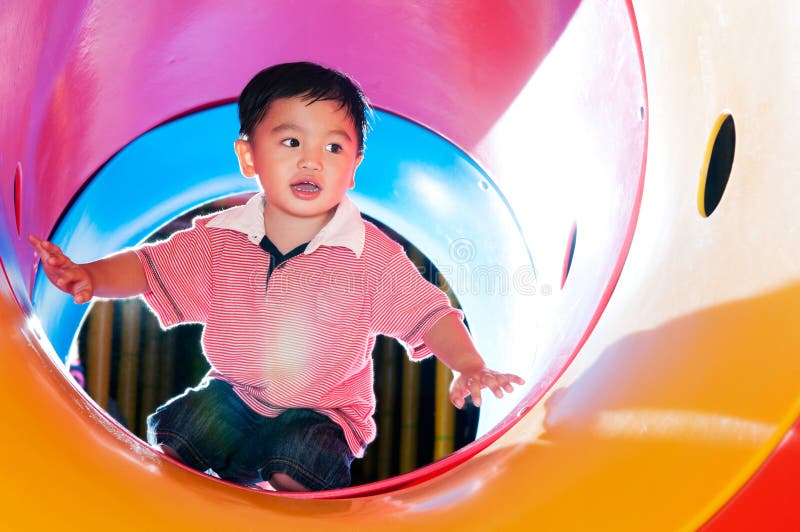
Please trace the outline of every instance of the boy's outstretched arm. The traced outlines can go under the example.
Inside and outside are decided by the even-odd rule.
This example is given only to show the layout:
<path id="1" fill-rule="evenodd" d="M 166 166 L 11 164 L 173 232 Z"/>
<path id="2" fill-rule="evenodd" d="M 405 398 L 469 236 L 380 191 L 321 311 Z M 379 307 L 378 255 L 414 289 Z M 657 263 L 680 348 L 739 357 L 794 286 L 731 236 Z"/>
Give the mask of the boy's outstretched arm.
<path id="1" fill-rule="evenodd" d="M 477 351 L 467 330 L 460 319 L 455 314 L 449 314 L 437 321 L 424 336 L 424 342 L 435 354 L 438 358 L 454 372 L 454 379 L 450 387 L 450 400 L 458 408 L 464 407 L 464 398 L 470 395 L 476 407 L 481 405 L 481 388 L 489 388 L 499 398 L 503 396 L 503 391 L 509 393 L 513 391 L 512 384 L 523 385 L 525 380 L 516 375 L 497 372 L 486 367 L 484 361 Z"/>
<path id="2" fill-rule="evenodd" d="M 28 239 L 40 255 L 43 268 L 48 279 L 59 289 L 72 295 L 75 303 L 86 303 L 94 297 L 119 298 L 131 297 L 147 291 L 148 287 L 143 268 L 134 252 L 128 251 L 117 254 L 86 264 L 76 264 L 65 255 L 57 245 L 29 234 Z"/>

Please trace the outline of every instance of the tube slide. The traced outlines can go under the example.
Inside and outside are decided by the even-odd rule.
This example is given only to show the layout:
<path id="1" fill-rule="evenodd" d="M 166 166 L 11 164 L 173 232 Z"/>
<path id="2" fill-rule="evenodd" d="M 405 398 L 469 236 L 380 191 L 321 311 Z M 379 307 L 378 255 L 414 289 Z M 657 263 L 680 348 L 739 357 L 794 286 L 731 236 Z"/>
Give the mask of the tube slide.
<path id="1" fill-rule="evenodd" d="M 553 530 L 798 529 L 800 520 L 794 509 L 800 484 L 800 331 L 800 230 L 797 212 L 800 159 L 791 128 L 797 121 L 800 7 L 794 2 L 531 0 L 524 2 L 236 2 L 59 2 L 11 0 L 0 8 L 0 258 L 5 279 L 0 280 L 0 401 L 6 428 L 0 441 L 6 478 L 2 490 L 3 521 L 13 528 L 147 528 L 387 530 Z M 46 284 L 25 235 L 49 236 L 81 261 L 138 243 L 170 218 L 209 200 L 253 189 L 238 174 L 231 147 L 237 131 L 232 103 L 246 81 L 267 64 L 308 59 L 346 71 L 360 82 L 378 110 L 353 197 L 365 212 L 396 230 L 432 259 L 457 294 L 480 350 L 494 367 L 523 374 L 529 384 L 503 400 L 486 399 L 477 441 L 443 460 L 399 477 L 343 490 L 303 494 L 258 492 L 200 475 L 154 451 L 108 417 L 67 377 L 62 364 L 86 311 Z"/>

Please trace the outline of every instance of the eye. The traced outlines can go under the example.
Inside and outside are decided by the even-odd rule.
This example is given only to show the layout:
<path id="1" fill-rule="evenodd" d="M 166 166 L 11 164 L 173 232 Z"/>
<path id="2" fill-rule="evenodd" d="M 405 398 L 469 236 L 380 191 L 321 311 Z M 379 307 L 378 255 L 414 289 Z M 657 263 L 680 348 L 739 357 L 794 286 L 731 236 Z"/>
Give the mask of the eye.
<path id="1" fill-rule="evenodd" d="M 326 146 L 326 150 L 332 153 L 340 153 L 343 149 L 341 145 L 335 143 L 331 143 Z"/>
<path id="2" fill-rule="evenodd" d="M 281 141 L 281 144 L 288 147 L 299 147 L 300 143 L 298 142 L 300 141 L 295 138 L 288 138 Z"/>

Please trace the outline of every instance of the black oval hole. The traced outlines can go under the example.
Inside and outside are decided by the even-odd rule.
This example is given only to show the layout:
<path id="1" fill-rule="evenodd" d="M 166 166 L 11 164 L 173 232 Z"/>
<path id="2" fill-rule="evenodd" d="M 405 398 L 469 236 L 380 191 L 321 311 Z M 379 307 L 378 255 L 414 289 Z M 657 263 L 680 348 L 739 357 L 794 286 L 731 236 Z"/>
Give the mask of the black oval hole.
<path id="1" fill-rule="evenodd" d="M 700 197 L 698 203 L 701 215 L 707 217 L 712 214 L 720 202 L 728 182 L 733 163 L 736 137 L 734 120 L 731 114 L 725 113 L 718 118 L 709 143 L 711 145 L 713 139 L 713 146 L 706 154 L 707 160 L 704 166 L 705 172 L 701 177 Z"/>

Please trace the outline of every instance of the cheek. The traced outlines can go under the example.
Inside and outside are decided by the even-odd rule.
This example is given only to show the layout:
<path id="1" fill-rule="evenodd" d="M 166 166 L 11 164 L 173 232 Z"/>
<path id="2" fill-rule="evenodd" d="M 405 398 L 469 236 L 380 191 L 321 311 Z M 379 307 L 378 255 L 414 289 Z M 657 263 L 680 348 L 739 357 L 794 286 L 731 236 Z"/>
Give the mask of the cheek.
<path id="1" fill-rule="evenodd" d="M 256 161 L 256 166 L 265 169 L 270 169 L 279 168 L 285 166 L 289 163 L 286 157 L 282 158 L 273 154 L 262 154 Z"/>
<path id="2" fill-rule="evenodd" d="M 358 164 L 356 164 L 356 161 L 350 161 L 345 165 L 344 166 L 346 167 L 346 171 L 348 175 L 354 175 L 358 167 Z"/>

